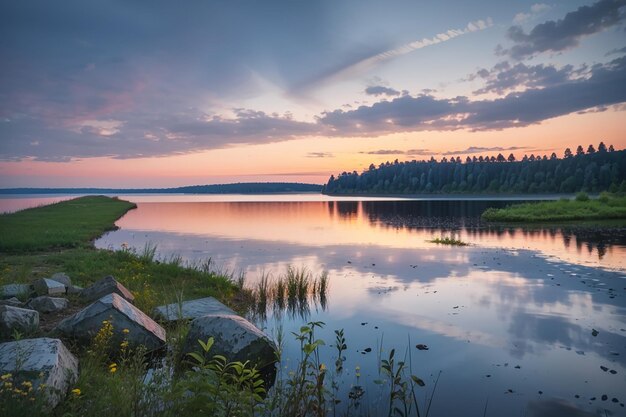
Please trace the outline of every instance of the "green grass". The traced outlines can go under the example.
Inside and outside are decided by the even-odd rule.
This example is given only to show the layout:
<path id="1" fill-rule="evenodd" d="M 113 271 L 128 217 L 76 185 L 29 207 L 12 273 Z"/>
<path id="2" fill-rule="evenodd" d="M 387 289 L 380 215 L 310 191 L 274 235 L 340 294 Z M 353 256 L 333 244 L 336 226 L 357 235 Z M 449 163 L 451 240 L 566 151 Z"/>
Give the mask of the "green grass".
<path id="1" fill-rule="evenodd" d="M 106 231 L 115 229 L 114 221 L 136 205 L 128 202 L 101 196 L 79 198 L 47 206 L 34 208 L 0 216 L 0 285 L 12 283 L 28 283 L 37 278 L 49 276 L 56 272 L 65 272 L 71 277 L 73 284 L 85 287 L 108 275 L 112 275 L 135 295 L 137 307 L 149 313 L 157 305 L 174 302 L 178 299 L 188 299 L 209 296 L 213 296 L 240 310 L 231 302 L 239 292 L 229 278 L 211 271 L 183 267 L 179 259 L 162 262 L 157 261 L 154 256 L 157 247 L 147 247 L 143 252 L 99 250 L 93 247 L 93 240 Z"/>
<path id="2" fill-rule="evenodd" d="M 431 240 L 427 242 L 438 244 L 448 245 L 455 246 L 469 246 L 469 243 L 464 242 L 458 239 L 456 239 L 452 237 L 440 237 L 442 238 L 438 238 Z"/>
<path id="3" fill-rule="evenodd" d="M 41 251 L 60 248 L 91 247 L 91 241 L 108 231 L 115 229 L 114 222 L 129 210 L 137 207 L 133 203 L 103 196 L 87 196 L 50 205 L 23 210 L 13 213 L 0 215 L 0 252 L 16 253 Z"/>
<path id="4" fill-rule="evenodd" d="M 597 199 L 586 199 L 581 195 L 572 200 L 546 201 L 542 202 L 517 204 L 501 209 L 489 208 L 482 215 L 482 219 L 491 222 L 541 222 L 591 220 L 626 219 L 626 197 L 603 194 Z"/>

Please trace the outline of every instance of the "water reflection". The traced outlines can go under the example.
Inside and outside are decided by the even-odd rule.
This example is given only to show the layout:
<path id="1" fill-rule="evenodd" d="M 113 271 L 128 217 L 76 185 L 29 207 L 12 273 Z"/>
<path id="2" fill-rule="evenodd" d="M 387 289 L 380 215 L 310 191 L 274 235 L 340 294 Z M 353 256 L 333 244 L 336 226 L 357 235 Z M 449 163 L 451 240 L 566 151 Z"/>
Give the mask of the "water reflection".
<path id="1" fill-rule="evenodd" d="M 263 303 L 257 303 L 256 320 L 269 334 L 281 330 L 286 336 L 310 319 L 327 323 L 318 336 L 331 345 L 335 329 L 345 329 L 348 348 L 339 391 L 346 399 L 355 380 L 355 368 L 359 366 L 367 402 L 376 404 L 377 386 L 364 382 L 379 379 L 377 357 L 386 355 L 390 349 L 413 352 L 417 375 L 426 380 L 430 390 L 434 376 L 443 371 L 430 416 L 481 415 L 489 397 L 489 415 L 517 415 L 526 410 L 537 417 L 553 412 L 595 411 L 589 398 L 614 397 L 623 403 L 626 390 L 626 280 L 623 273 L 608 271 L 607 267 L 624 267 L 624 230 L 576 227 L 502 228 L 482 224 L 478 216 L 486 206 L 506 203 L 466 202 L 457 207 L 451 202 L 333 202 L 279 203 L 141 204 L 117 223 L 122 228 L 97 241 L 99 247 L 119 248 L 124 241 L 140 250 L 146 242 L 156 243 L 162 257 L 178 254 L 193 263 L 211 257 L 215 262 L 246 271 L 251 286 L 258 286 L 264 274 L 285 272 L 289 265 L 305 267 L 314 272 L 328 271 L 328 291 L 323 300 L 307 291 L 304 297 L 272 296 L 277 292 L 268 285 Z M 449 233 L 476 245 L 460 248 L 433 245 L 426 240 Z M 286 337 L 282 364 L 288 371 L 300 354 L 297 343 Z M 601 407 L 617 415 L 622 409 L 620 404 L 604 402 Z M 322 362 L 335 363 L 332 347 L 322 352 Z M 415 343 L 427 344 L 431 350 L 417 352 Z"/>

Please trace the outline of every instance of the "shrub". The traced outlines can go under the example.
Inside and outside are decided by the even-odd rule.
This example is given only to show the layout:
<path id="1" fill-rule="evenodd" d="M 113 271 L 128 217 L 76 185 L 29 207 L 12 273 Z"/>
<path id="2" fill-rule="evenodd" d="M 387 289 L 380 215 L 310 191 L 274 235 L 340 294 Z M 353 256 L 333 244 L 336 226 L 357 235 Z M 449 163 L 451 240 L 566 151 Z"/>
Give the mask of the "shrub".
<path id="1" fill-rule="evenodd" d="M 587 193 L 583 192 L 580 192 L 576 194 L 575 200 L 581 202 L 589 201 L 589 197 Z"/>

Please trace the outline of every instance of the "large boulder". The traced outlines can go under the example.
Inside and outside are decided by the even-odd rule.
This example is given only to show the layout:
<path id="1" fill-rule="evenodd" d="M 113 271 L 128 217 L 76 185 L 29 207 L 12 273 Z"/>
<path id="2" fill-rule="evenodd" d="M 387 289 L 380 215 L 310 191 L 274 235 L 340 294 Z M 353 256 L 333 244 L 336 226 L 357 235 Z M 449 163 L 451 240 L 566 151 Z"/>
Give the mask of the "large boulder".
<path id="1" fill-rule="evenodd" d="M 45 295 L 49 295 L 66 294 L 66 286 L 58 281 L 53 280 L 49 278 L 41 278 L 36 280 L 32 284 L 34 288 L 36 293 L 40 296 Z"/>
<path id="2" fill-rule="evenodd" d="M 26 387 L 22 382 L 31 382 L 32 390 L 36 392 L 43 385 L 48 405 L 53 408 L 64 398 L 69 388 L 78 380 L 78 361 L 59 339 L 43 338 L 36 338 L 9 342 L 0 344 L 0 374 L 5 375 L 9 374 L 14 386 Z"/>
<path id="3" fill-rule="evenodd" d="M 72 285 L 71 280 L 69 276 L 63 272 L 59 272 L 52 275 L 50 278 L 51 279 L 58 282 L 63 284 L 67 287 L 69 287 Z"/>
<path id="4" fill-rule="evenodd" d="M 22 302 L 18 299 L 16 297 L 12 297 L 12 298 L 1 300 L 0 301 L 0 305 L 7 305 L 15 307 L 20 307 L 22 306 Z"/>
<path id="5" fill-rule="evenodd" d="M 160 306 L 154 309 L 154 315 L 159 318 L 165 321 L 174 321 L 186 319 L 190 320 L 210 314 L 227 315 L 235 315 L 236 313 L 213 297 L 204 298 L 192 300 Z"/>
<path id="6" fill-rule="evenodd" d="M 103 321 L 112 321 L 113 328 L 112 347 L 118 346 L 123 340 L 127 340 L 131 349 L 143 344 L 149 350 L 157 349 L 163 346 L 166 340 L 165 330 L 157 323 L 136 307 L 114 292 L 103 297 L 79 312 L 61 321 L 55 330 L 67 337 L 74 339 L 81 344 L 88 345 L 103 326 Z M 123 331 L 128 328 L 128 332 Z"/>
<path id="7" fill-rule="evenodd" d="M 197 318 L 192 321 L 183 349 L 184 353 L 198 352 L 202 350 L 197 340 L 207 341 L 210 337 L 214 337 L 214 343 L 208 355 L 210 357 L 217 355 L 223 355 L 229 361 L 249 361 L 260 369 L 272 368 L 276 360 L 276 346 L 264 333 L 247 320 L 237 315 L 224 315 L 214 314 Z"/>
<path id="8" fill-rule="evenodd" d="M 27 333 L 36 330 L 39 324 L 39 314 L 37 311 L 6 305 L 0 305 L 0 337 L 8 337 L 16 330 L 20 332 L 25 332 Z"/>
<path id="9" fill-rule="evenodd" d="M 37 311 L 40 313 L 50 313 L 60 311 L 66 309 L 69 305 L 69 301 L 64 298 L 53 297 L 47 296 L 40 296 L 30 300 L 27 304 L 27 307 Z"/>
<path id="10" fill-rule="evenodd" d="M 120 283 L 112 276 L 106 276 L 106 277 L 98 281 L 89 287 L 83 289 L 80 293 L 81 297 L 86 301 L 89 302 L 97 300 L 106 295 L 114 293 L 122 297 L 131 303 L 134 301 L 134 297 L 131 292 Z"/>
<path id="11" fill-rule="evenodd" d="M 27 296 L 31 291 L 31 286 L 27 284 L 9 284 L 1 287 L 0 290 L 0 298 L 10 298 L 23 296 Z"/>

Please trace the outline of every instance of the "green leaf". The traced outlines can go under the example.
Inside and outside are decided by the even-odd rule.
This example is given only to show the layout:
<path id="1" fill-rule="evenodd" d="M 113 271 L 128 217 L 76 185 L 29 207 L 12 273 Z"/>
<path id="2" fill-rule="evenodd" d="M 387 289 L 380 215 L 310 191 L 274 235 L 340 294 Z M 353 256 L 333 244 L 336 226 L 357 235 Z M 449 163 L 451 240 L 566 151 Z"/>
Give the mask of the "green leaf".
<path id="1" fill-rule="evenodd" d="M 425 382 L 421 379 L 414 375 L 411 375 L 411 379 L 418 385 L 421 387 L 423 387 L 425 386 Z"/>

